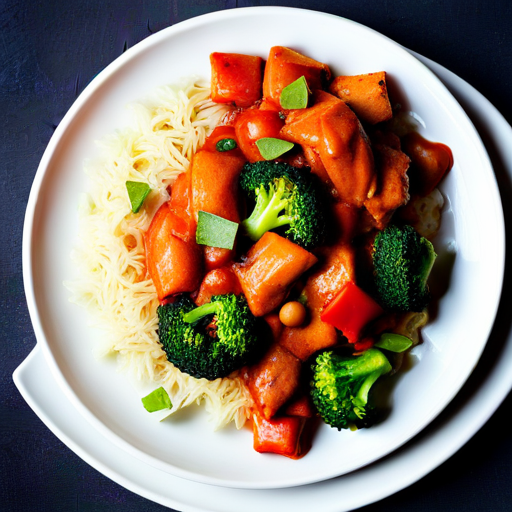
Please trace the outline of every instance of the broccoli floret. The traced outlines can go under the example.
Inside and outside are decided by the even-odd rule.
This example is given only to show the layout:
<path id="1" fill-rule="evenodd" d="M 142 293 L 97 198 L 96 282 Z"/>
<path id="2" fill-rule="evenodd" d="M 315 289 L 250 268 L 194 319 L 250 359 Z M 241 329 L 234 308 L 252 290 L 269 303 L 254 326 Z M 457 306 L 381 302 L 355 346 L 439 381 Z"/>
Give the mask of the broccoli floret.
<path id="1" fill-rule="evenodd" d="M 374 281 L 378 297 L 382 305 L 387 309 L 399 311 L 422 311 L 431 299 L 427 284 L 427 280 L 437 255 L 434 250 L 432 243 L 425 238 L 420 236 L 412 227 L 407 225 L 402 227 L 391 225 L 384 230 L 378 233 L 374 242 L 373 255 Z"/>
<path id="2" fill-rule="evenodd" d="M 295 243 L 309 250 L 321 244 L 325 236 L 325 215 L 320 196 L 309 168 L 306 167 L 299 169 L 283 162 L 267 161 L 245 164 L 240 176 L 240 185 L 244 192 L 256 203 L 254 209 L 248 218 L 241 223 L 242 229 L 253 241 L 257 241 L 266 232 L 270 230 L 276 230 Z"/>
<path id="3" fill-rule="evenodd" d="M 259 323 L 249 310 L 245 297 L 229 294 L 213 296 L 210 303 L 197 307 L 188 296 L 183 296 L 176 302 L 159 306 L 157 311 L 159 320 L 159 338 L 169 361 L 182 371 L 194 377 L 211 380 L 228 375 L 251 361 L 258 351 Z"/>
<path id="4" fill-rule="evenodd" d="M 349 428 L 354 425 L 359 428 L 370 426 L 374 410 L 373 406 L 368 403 L 370 390 L 377 379 L 391 370 L 391 364 L 380 350 L 371 348 L 357 356 L 343 356 L 331 351 L 327 351 L 318 355 L 312 367 L 313 373 L 311 385 L 311 396 L 320 416 L 330 426 L 339 430 Z"/>

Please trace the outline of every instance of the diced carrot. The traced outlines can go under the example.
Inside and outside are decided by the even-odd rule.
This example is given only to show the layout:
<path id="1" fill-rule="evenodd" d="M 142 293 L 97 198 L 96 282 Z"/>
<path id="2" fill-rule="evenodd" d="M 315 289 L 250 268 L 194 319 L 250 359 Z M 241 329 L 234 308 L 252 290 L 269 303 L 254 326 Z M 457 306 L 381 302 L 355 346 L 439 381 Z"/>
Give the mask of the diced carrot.
<path id="1" fill-rule="evenodd" d="M 340 98 L 348 104 L 362 121 L 372 124 L 376 124 L 391 119 L 392 115 L 392 108 L 389 100 L 386 83 L 386 72 L 371 73 L 353 76 L 339 76 L 335 78 L 329 88 L 330 92 Z"/>
<path id="2" fill-rule="evenodd" d="M 241 292 L 241 288 L 238 279 L 230 267 L 223 267 L 211 271 L 206 274 L 203 279 L 200 286 L 198 295 L 195 301 L 198 306 L 210 302 L 213 295 L 225 295 L 229 293 L 240 294 Z"/>
<path id="3" fill-rule="evenodd" d="M 300 360 L 279 344 L 274 343 L 257 364 L 248 368 L 246 374 L 246 384 L 252 396 L 260 414 L 266 419 L 272 418 L 282 406 L 294 396 L 298 389 L 301 369 L 302 364 Z"/>
<path id="4" fill-rule="evenodd" d="M 351 344 L 359 341 L 363 328 L 371 321 L 383 314 L 382 308 L 367 294 L 353 282 L 351 281 L 345 285 L 341 291 L 327 306 L 321 316 L 322 321 L 331 324 L 341 331 Z"/>
<path id="5" fill-rule="evenodd" d="M 251 162 L 261 161 L 264 160 L 256 144 L 257 140 L 268 137 L 273 138 L 279 138 L 280 130 L 284 123 L 280 117 L 278 112 L 274 110 L 267 110 L 249 109 L 238 115 L 235 121 L 235 125 L 236 137 L 241 150 L 247 159 Z"/>
<path id="6" fill-rule="evenodd" d="M 406 204 L 409 199 L 409 183 L 408 172 L 410 161 L 409 157 L 400 150 L 396 150 L 388 146 L 379 144 L 374 147 L 374 151 L 378 182 L 378 187 L 376 193 L 369 199 L 365 201 L 364 205 L 373 217 L 375 221 L 375 226 L 380 230 L 384 229 L 396 209 Z"/>
<path id="7" fill-rule="evenodd" d="M 298 245 L 272 232 L 267 232 L 249 249 L 245 262 L 234 264 L 234 269 L 240 281 L 245 296 L 252 312 L 256 316 L 262 316 L 272 311 L 280 305 L 288 294 L 295 281 L 317 261 L 316 257 Z"/>
<path id="8" fill-rule="evenodd" d="M 251 105 L 262 97 L 262 71 L 264 62 L 261 57 L 232 53 L 223 53 L 215 52 L 210 55 L 211 71 L 212 75 L 211 84 L 211 96 L 213 101 L 219 103 L 229 103 L 233 102 L 237 107 L 247 107 Z"/>
<path id="9" fill-rule="evenodd" d="M 180 219 L 170 209 L 168 203 L 164 203 L 156 213 L 145 236 L 146 259 L 148 272 L 154 283 L 159 300 L 163 300 L 166 296 L 184 292 L 191 292 L 197 289 L 200 284 L 202 276 L 202 252 L 192 237 L 187 242 L 173 234 L 174 227 Z"/>
<path id="10" fill-rule="evenodd" d="M 263 97 L 279 105 L 281 92 L 287 86 L 302 76 L 304 76 L 310 90 L 318 89 L 322 89 L 330 79 L 331 75 L 329 67 L 325 64 L 308 57 L 288 48 L 280 46 L 271 47 L 265 67 L 263 82 Z"/>
<path id="11" fill-rule="evenodd" d="M 274 418 L 267 420 L 256 414 L 253 417 L 254 449 L 260 453 L 272 453 L 286 456 L 292 458 L 297 458 L 302 455 L 300 439 L 306 420 L 298 416 L 294 416 Z"/>
<path id="12" fill-rule="evenodd" d="M 453 165 L 453 155 L 449 147 L 443 144 L 429 141 L 424 138 L 417 132 L 411 132 L 402 138 L 403 150 L 411 159 L 411 166 L 409 174 L 411 194 L 416 194 L 423 197 L 429 194 L 440 182 Z"/>
<path id="13" fill-rule="evenodd" d="M 303 292 L 307 302 L 307 309 L 309 313 L 309 321 L 306 325 L 299 327 L 285 327 L 279 339 L 279 343 L 304 362 L 317 351 L 331 347 L 337 344 L 339 340 L 335 327 L 321 320 L 321 315 L 325 306 L 342 290 L 345 284 L 355 278 L 355 252 L 351 245 L 342 243 L 331 247 L 322 248 L 321 261 L 319 268 L 311 274 L 306 283 Z"/>
<path id="14" fill-rule="evenodd" d="M 364 201 L 372 196 L 376 187 L 376 178 L 374 168 L 373 154 L 367 137 L 357 117 L 344 102 L 340 101 L 336 106 L 329 109 L 321 115 L 321 143 L 318 147 L 319 153 L 326 170 L 338 193 L 339 200 L 359 207 L 363 205 Z"/>

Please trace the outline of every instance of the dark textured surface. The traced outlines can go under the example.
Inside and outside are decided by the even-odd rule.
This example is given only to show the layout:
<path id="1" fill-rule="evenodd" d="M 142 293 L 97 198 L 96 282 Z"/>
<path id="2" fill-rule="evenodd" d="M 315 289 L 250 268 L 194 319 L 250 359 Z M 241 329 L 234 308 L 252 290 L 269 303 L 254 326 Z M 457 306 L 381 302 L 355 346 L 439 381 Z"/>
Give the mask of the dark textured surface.
<path id="1" fill-rule="evenodd" d="M 91 468 L 64 445 L 45 427 L 20 396 L 12 381 L 12 373 L 34 347 L 35 340 L 27 310 L 22 283 L 21 248 L 23 217 L 31 185 L 40 159 L 55 127 L 78 95 L 93 77 L 129 47 L 158 30 L 191 17 L 221 9 L 271 4 L 264 2 L 201 0 L 77 0 L 73 1 L 1 0 L 0 5 L 0 173 L 0 219 L 2 247 L 0 254 L 0 510 L 9 512 L 42 511 L 153 511 L 168 510 L 120 487 Z M 512 3 L 507 0 L 475 0 L 457 1 L 427 0 L 319 0 L 272 3 L 278 5 L 314 9 L 343 16 L 368 26 L 447 67 L 478 89 L 512 122 L 512 102 L 510 96 L 512 85 Z M 512 511 L 512 436 L 509 418 L 512 401 L 510 396 L 485 427 L 464 447 L 442 466 L 413 486 L 376 504 L 365 507 L 364 511 Z"/>

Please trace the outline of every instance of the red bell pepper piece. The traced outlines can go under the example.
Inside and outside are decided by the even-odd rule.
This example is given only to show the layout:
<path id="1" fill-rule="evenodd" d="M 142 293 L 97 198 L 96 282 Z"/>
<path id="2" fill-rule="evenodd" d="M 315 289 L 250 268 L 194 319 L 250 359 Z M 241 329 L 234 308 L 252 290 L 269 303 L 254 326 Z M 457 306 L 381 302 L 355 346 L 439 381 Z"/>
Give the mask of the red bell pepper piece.
<path id="1" fill-rule="evenodd" d="M 359 341 L 361 332 L 365 325 L 384 313 L 383 309 L 367 294 L 353 282 L 349 281 L 342 289 L 338 295 L 330 302 L 321 315 L 321 320 L 338 328 L 351 343 L 355 343 Z"/>

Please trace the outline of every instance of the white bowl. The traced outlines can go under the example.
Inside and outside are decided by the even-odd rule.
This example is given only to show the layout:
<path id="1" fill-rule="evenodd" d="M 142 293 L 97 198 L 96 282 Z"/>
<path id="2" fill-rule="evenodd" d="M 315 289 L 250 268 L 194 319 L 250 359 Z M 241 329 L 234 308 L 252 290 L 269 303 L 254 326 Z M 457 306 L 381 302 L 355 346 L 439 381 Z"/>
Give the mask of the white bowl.
<path id="1" fill-rule="evenodd" d="M 431 71 L 394 42 L 361 25 L 330 15 L 288 8 L 248 8 L 218 12 L 187 21 L 156 33 L 126 52 L 93 80 L 59 124 L 43 157 L 34 182 L 27 209 L 23 245 L 24 277 L 28 304 L 37 340 L 58 383 L 85 418 L 111 441 L 138 458 L 173 475 L 205 483 L 239 488 L 273 488 L 301 485 L 334 477 L 357 469 L 390 453 L 419 432 L 450 403 L 474 368 L 489 336 L 499 300 L 504 268 L 504 225 L 499 193 L 491 165 L 478 134 L 461 107 Z M 61 283 L 76 274 L 69 257 L 78 232 L 76 211 L 80 194 L 87 188 L 82 162 L 96 152 L 94 141 L 127 124 L 126 104 L 135 101 L 159 86 L 195 74 L 209 78 L 209 55 L 212 51 L 248 53 L 265 57 L 271 45 L 289 46 L 329 65 L 335 74 L 354 74 L 385 70 L 408 105 L 423 120 L 422 134 L 429 139 L 445 143 L 452 149 L 455 164 L 441 188 L 447 200 L 442 230 L 436 242 L 438 252 L 457 250 L 448 292 L 440 299 L 438 316 L 424 329 L 425 342 L 412 351 L 417 363 L 398 379 L 392 393 L 392 411 L 385 421 L 367 430 L 339 432 L 324 425 L 318 432 L 308 456 L 296 461 L 277 456 L 257 454 L 252 448 L 252 434 L 248 429 L 213 432 L 199 407 L 159 423 L 146 413 L 123 375 L 117 374 L 111 361 L 98 361 L 92 356 L 93 337 L 100 335 L 89 327 L 86 313 L 68 302 L 68 293 Z"/>

